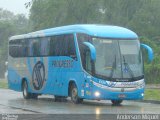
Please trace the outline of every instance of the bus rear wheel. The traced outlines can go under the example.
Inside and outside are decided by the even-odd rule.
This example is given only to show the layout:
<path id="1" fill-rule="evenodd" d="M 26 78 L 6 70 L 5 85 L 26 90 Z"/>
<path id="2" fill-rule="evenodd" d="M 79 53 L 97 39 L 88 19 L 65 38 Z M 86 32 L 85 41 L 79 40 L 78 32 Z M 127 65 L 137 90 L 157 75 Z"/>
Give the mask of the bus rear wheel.
<path id="1" fill-rule="evenodd" d="M 78 97 L 78 90 L 76 85 L 74 84 L 72 84 L 70 89 L 71 101 L 76 104 L 84 102 L 83 101 L 83 99 Z"/>
<path id="2" fill-rule="evenodd" d="M 26 99 L 30 99 L 32 95 L 32 94 L 28 92 L 28 85 L 26 81 L 24 81 L 22 85 L 23 98 Z"/>
<path id="3" fill-rule="evenodd" d="M 114 105 L 119 105 L 124 101 L 122 100 L 111 100 L 113 106 Z"/>

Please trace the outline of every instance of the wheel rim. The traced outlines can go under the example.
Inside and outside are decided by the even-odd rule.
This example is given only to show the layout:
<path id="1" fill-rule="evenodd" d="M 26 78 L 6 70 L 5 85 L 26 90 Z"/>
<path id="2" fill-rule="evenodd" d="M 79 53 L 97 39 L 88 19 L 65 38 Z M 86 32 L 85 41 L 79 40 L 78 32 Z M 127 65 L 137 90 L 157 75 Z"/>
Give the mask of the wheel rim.
<path id="1" fill-rule="evenodd" d="M 27 90 L 26 83 L 24 83 L 24 86 L 23 93 L 26 98 L 27 95 Z"/>
<path id="2" fill-rule="evenodd" d="M 77 95 L 77 90 L 78 89 L 74 88 L 72 90 L 72 100 L 75 102 L 77 99 L 78 93 Z"/>

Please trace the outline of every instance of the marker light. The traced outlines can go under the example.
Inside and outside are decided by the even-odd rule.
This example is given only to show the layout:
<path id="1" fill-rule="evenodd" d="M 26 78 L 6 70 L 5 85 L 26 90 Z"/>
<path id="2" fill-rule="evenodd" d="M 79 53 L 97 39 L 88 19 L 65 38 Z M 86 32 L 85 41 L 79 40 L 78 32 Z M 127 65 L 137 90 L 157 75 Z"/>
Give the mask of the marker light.
<path id="1" fill-rule="evenodd" d="M 96 97 L 99 97 L 100 95 L 101 94 L 97 91 L 94 93 Z"/>
<path id="2" fill-rule="evenodd" d="M 144 93 L 142 93 L 141 95 L 143 98 L 144 94 Z"/>

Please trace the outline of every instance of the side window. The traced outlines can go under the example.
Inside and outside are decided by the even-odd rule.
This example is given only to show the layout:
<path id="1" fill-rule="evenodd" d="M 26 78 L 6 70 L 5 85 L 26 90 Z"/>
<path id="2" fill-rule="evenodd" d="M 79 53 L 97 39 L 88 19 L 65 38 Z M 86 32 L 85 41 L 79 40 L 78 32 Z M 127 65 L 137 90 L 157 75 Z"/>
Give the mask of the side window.
<path id="1" fill-rule="evenodd" d="M 74 39 L 74 37 L 71 33 L 71 35 L 66 35 L 66 41 L 65 39 L 66 43 L 65 46 L 67 47 L 68 55 L 69 56 L 73 58 L 76 58 L 76 51 Z"/>
<path id="2" fill-rule="evenodd" d="M 91 42 L 92 40 L 91 36 L 90 36 L 86 34 L 78 33 L 77 36 L 78 43 L 81 57 L 82 64 L 84 69 L 88 71 L 92 70 L 91 69 L 90 60 L 89 56 L 90 52 L 89 52 L 87 47 L 86 49 L 86 46 L 82 43 L 85 42 Z"/>
<path id="3" fill-rule="evenodd" d="M 40 43 L 39 39 L 33 39 L 33 56 L 35 57 L 39 57 L 40 55 Z"/>
<path id="4" fill-rule="evenodd" d="M 64 35 L 58 35 L 50 37 L 37 38 L 21 39 L 23 40 L 17 39 L 19 40 L 13 40 L 9 41 L 9 54 L 13 57 L 32 57 L 49 56 L 47 55 L 54 56 L 68 56 L 73 58 L 74 60 L 76 57 L 76 50 L 74 41 L 74 37 L 73 34 L 68 34 Z"/>
<path id="5" fill-rule="evenodd" d="M 49 37 L 46 37 L 42 38 L 35 38 L 23 39 L 13 40 L 9 41 L 9 54 L 13 57 L 36 57 L 45 56 L 49 55 L 50 39 Z"/>
<path id="6" fill-rule="evenodd" d="M 45 38 L 40 38 L 40 55 L 43 56 L 48 56 L 49 54 L 50 45 L 49 47 L 50 38 L 48 37 L 43 37 Z"/>
<path id="7" fill-rule="evenodd" d="M 74 58 L 76 57 L 76 51 L 75 47 L 74 38 L 73 34 L 69 34 L 65 35 L 62 35 L 52 36 L 50 42 L 50 56 L 68 56 Z"/>
<path id="8" fill-rule="evenodd" d="M 18 45 L 15 43 L 17 43 L 16 40 L 11 40 L 9 43 L 9 54 L 13 57 L 17 57 L 17 53 L 18 51 L 17 48 L 18 50 Z"/>
<path id="9" fill-rule="evenodd" d="M 28 50 L 29 54 L 27 54 L 31 57 L 39 57 L 40 55 L 40 43 L 38 39 L 32 38 L 34 39 L 29 39 L 29 45 Z"/>
<path id="10" fill-rule="evenodd" d="M 28 45 L 28 55 L 29 57 L 33 56 L 33 43 L 32 39 L 28 39 L 29 44 Z"/>
<path id="11" fill-rule="evenodd" d="M 23 48 L 22 44 L 22 40 L 16 40 L 16 46 L 17 44 L 16 51 L 17 51 L 16 54 L 17 54 L 16 57 L 20 57 L 24 55 L 23 54 L 22 48 Z"/>
<path id="12" fill-rule="evenodd" d="M 27 49 L 26 51 L 27 47 L 27 45 L 26 40 L 22 39 L 23 40 L 17 39 L 19 40 L 11 40 L 9 43 L 9 54 L 13 57 L 23 57 L 27 56 L 27 51 L 26 53 Z"/>
<path id="13" fill-rule="evenodd" d="M 21 52 L 20 57 L 27 57 L 28 55 L 28 49 L 27 51 L 28 47 L 28 40 L 26 39 L 24 39 L 20 41 L 20 50 Z"/>
<path id="14" fill-rule="evenodd" d="M 52 36 L 50 42 L 50 56 L 63 56 L 64 52 L 64 36 L 63 35 L 60 35 L 56 36 Z"/>
<path id="15" fill-rule="evenodd" d="M 90 52 L 91 51 L 87 51 L 86 54 L 85 60 L 86 58 L 85 62 L 86 60 L 86 67 L 85 65 L 86 71 L 88 71 L 90 74 L 92 69 L 91 65 Z"/>
<path id="16" fill-rule="evenodd" d="M 66 48 L 65 50 L 65 45 L 64 41 L 65 43 L 64 39 L 64 35 L 60 35 L 56 37 L 56 55 L 59 56 L 65 56 L 66 50 L 65 52 Z"/>
<path id="17" fill-rule="evenodd" d="M 51 56 L 55 56 L 55 52 L 56 52 L 55 48 L 56 44 L 56 38 L 52 36 L 50 40 L 50 44 L 49 55 Z"/>

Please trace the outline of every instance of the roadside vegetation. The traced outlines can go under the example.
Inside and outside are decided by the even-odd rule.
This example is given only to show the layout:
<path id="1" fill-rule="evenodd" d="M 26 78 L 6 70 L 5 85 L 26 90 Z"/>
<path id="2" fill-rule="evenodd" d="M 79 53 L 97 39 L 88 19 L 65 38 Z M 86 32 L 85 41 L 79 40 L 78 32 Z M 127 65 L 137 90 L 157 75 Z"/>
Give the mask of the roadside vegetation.
<path id="1" fill-rule="evenodd" d="M 144 100 L 156 100 L 160 101 L 160 89 L 146 89 L 145 92 Z"/>
<path id="2" fill-rule="evenodd" d="M 7 80 L 1 80 L 0 78 L 0 88 L 7 89 L 8 87 L 8 85 Z"/>

